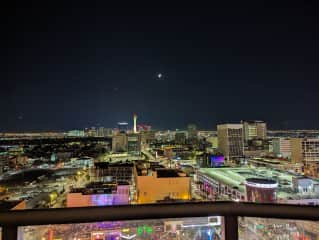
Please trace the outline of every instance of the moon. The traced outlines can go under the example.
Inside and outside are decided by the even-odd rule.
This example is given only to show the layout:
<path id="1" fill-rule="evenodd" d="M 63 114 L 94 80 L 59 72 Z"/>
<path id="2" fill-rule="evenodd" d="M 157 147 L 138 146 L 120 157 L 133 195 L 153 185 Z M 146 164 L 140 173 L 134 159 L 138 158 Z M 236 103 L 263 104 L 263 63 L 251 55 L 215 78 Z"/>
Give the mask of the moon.
<path id="1" fill-rule="evenodd" d="M 163 75 L 160 73 L 157 75 L 158 79 L 161 79 Z"/>

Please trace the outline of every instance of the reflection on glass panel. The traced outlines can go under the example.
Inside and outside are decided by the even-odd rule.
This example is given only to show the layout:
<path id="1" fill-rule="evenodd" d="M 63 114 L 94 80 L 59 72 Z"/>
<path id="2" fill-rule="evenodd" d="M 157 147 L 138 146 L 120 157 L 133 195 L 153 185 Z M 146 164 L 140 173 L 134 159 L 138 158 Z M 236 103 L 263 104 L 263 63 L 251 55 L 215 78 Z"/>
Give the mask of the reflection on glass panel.
<path id="1" fill-rule="evenodd" d="M 292 220 L 275 219 L 259 218 L 246 218 L 239 218 L 238 222 L 239 224 L 239 240 L 254 240 L 258 239 L 269 240 L 319 240 L 319 222 L 308 221 Z"/>
<path id="2" fill-rule="evenodd" d="M 215 217 L 186 218 L 172 219 L 144 220 L 135 221 L 124 221 L 104 222 L 77 224 L 50 225 L 38 226 L 33 226 L 19 227 L 18 233 L 19 237 L 19 240 L 100 240 L 117 240 L 126 239 L 147 240 L 156 239 L 169 240 L 173 239 L 194 240 L 219 240 L 223 239 L 223 221 L 222 217 Z"/>

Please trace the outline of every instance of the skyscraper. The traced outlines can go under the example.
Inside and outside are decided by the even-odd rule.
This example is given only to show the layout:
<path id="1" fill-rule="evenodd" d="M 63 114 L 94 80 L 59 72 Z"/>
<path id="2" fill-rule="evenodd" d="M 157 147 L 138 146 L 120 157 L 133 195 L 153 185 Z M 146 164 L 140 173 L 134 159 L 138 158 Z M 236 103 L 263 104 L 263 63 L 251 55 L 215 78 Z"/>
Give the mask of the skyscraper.
<path id="1" fill-rule="evenodd" d="M 285 138 L 279 137 L 281 138 L 276 138 L 272 139 L 273 153 L 279 156 L 286 158 L 290 158 L 291 156 L 291 142 L 289 138 Z"/>
<path id="2" fill-rule="evenodd" d="M 140 155 L 141 153 L 141 135 L 139 134 L 133 133 L 129 133 L 131 134 L 127 134 L 127 150 L 129 154 L 136 155 Z"/>
<path id="3" fill-rule="evenodd" d="M 319 177 L 319 139 L 315 138 L 292 138 L 291 141 L 291 159 L 293 163 L 303 163 L 304 167 L 304 171 L 305 175 L 315 177 Z"/>
<path id="4" fill-rule="evenodd" d="M 188 143 L 192 145 L 197 145 L 198 143 L 198 135 L 197 126 L 194 124 L 189 124 L 187 127 L 188 139 Z"/>
<path id="5" fill-rule="evenodd" d="M 243 138 L 243 125 L 241 124 L 221 124 L 217 126 L 218 144 L 218 148 L 220 152 L 224 155 L 227 161 L 235 160 L 243 156 L 244 155 Z"/>
<path id="6" fill-rule="evenodd" d="M 95 127 L 90 127 L 92 128 L 85 128 L 84 132 L 85 136 L 90 137 L 96 137 L 97 135 L 97 131 Z"/>
<path id="7" fill-rule="evenodd" d="M 186 133 L 183 131 L 177 131 L 175 134 L 175 144 L 180 144 L 182 145 L 186 143 Z"/>
<path id="8" fill-rule="evenodd" d="M 155 135 L 155 131 L 151 130 L 152 131 L 143 131 L 140 133 L 141 137 L 141 143 L 143 144 L 147 144 L 155 142 L 156 138 Z"/>
<path id="9" fill-rule="evenodd" d="M 263 139 L 263 140 L 267 138 L 267 127 L 266 122 L 257 120 L 248 121 L 246 120 L 242 120 L 241 122 L 243 126 L 244 142 L 246 146 L 248 145 L 248 141 L 256 139 Z"/>
<path id="10" fill-rule="evenodd" d="M 120 133 L 114 136 L 113 135 L 112 142 L 112 151 L 115 152 L 126 152 L 127 150 L 127 138 L 125 133 Z"/>
<path id="11" fill-rule="evenodd" d="M 99 127 L 97 130 L 97 136 L 100 137 L 104 137 L 105 135 L 105 128 L 103 127 Z"/>
<path id="12" fill-rule="evenodd" d="M 194 124 L 189 124 L 187 127 L 188 134 L 188 138 L 197 138 L 197 126 Z"/>

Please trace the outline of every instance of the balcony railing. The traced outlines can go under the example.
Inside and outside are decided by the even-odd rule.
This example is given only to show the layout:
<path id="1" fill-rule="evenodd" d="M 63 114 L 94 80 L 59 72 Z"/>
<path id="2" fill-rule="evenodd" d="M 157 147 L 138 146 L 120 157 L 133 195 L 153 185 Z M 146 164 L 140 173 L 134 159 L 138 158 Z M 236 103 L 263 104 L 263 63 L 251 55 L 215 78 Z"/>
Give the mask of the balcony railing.
<path id="1" fill-rule="evenodd" d="M 238 217 L 247 217 L 270 218 L 286 219 L 319 221 L 319 207 L 312 206 L 290 205 L 262 204 L 245 203 L 223 202 L 218 202 L 206 203 L 164 204 L 136 205 L 121 206 L 99 207 L 48 209 L 22 210 L 3 212 L 0 213 L 0 224 L 2 228 L 2 239 L 7 240 L 18 240 L 18 226 L 27 226 L 55 224 L 86 223 L 108 221 L 141 220 L 158 219 L 220 216 L 224 217 L 224 236 L 226 240 L 238 240 Z"/>

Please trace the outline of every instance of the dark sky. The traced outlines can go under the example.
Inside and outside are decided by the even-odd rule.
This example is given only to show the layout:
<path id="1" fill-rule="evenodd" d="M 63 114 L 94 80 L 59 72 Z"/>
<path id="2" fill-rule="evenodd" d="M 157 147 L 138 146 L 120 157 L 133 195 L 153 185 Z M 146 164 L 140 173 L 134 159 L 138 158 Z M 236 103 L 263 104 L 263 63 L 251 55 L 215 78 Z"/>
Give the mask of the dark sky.
<path id="1" fill-rule="evenodd" d="M 68 5 L 31 5 L 21 1 L 17 8 L 6 9 L 8 17 L 2 26 L 0 99 L 1 103 L 0 131 L 45 130 L 63 130 L 93 126 L 114 127 L 117 121 L 131 121 L 132 112 L 139 114 L 139 121 L 150 124 L 157 128 L 183 128 L 191 122 L 204 129 L 214 129 L 217 122 L 234 122 L 244 119 L 259 119 L 268 121 L 271 128 L 319 128 L 319 43 L 318 10 L 311 4 L 293 3 L 278 5 L 267 5 L 267 1 L 250 4 L 239 1 L 235 4 L 196 7 L 183 5 L 176 7 L 159 6 L 151 8 L 124 5 L 120 8 L 109 7 L 107 1 L 92 2 L 68 1 Z M 161 72 L 162 78 L 156 77 Z"/>

